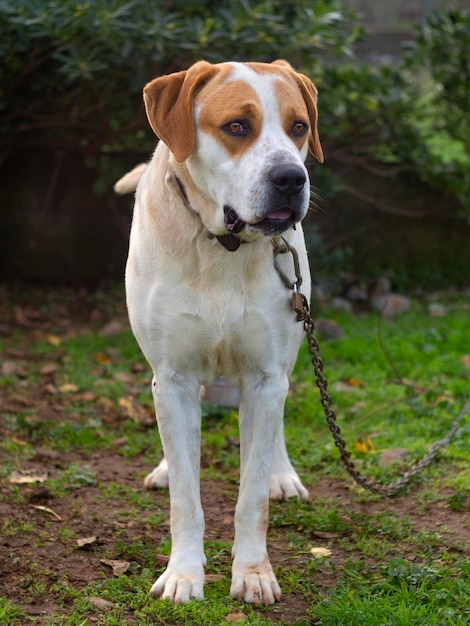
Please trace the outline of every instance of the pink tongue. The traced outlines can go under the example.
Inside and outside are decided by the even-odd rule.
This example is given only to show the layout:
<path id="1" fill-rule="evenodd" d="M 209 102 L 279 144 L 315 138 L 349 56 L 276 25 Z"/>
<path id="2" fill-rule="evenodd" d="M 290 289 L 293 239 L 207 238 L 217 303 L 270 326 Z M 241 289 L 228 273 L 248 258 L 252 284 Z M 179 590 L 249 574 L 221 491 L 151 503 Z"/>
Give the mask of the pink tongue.
<path id="1" fill-rule="evenodd" d="M 272 220 L 287 220 L 291 219 L 293 212 L 292 210 L 285 208 L 287 209 L 281 209 L 271 212 L 266 215 L 266 218 Z"/>

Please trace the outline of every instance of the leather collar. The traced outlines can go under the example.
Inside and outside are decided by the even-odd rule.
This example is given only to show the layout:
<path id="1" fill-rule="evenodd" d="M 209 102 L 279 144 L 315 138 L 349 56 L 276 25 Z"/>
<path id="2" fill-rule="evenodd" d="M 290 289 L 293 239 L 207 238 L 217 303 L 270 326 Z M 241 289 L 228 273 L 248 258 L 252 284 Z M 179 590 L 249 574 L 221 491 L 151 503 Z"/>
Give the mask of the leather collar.
<path id="1" fill-rule="evenodd" d="M 234 233 L 229 233 L 222 235 L 215 235 L 209 232 L 209 238 L 216 238 L 219 243 L 228 251 L 232 252 L 237 251 L 241 244 L 248 243 L 247 241 L 237 237 Z M 193 213 L 198 216 L 201 221 L 202 221 L 199 214 L 191 205 L 185 188 L 181 180 L 174 173 L 174 177 L 184 202 L 188 209 Z"/>

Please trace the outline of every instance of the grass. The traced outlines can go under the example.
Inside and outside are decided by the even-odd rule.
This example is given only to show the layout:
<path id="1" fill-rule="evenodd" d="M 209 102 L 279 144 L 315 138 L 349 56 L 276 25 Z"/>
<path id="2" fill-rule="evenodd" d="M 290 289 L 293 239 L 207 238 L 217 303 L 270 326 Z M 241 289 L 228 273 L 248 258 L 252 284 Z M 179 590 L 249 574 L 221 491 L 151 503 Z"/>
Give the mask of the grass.
<path id="1" fill-rule="evenodd" d="M 56 300 L 49 294 L 47 309 L 53 310 L 43 331 L 20 326 L 0 341 L 0 352 L 10 364 L 0 375 L 1 425 L 0 505 L 2 536 L 1 556 L 11 575 L 0 577 L 0 624 L 7 626 L 40 623 L 49 626 L 156 624 L 220 625 L 233 621 L 251 625 L 305 624 L 326 625 L 462 625 L 470 623 L 470 517 L 469 418 L 465 420 L 453 441 L 401 496 L 385 501 L 356 487 L 341 465 L 323 416 L 306 346 L 302 347 L 286 406 L 286 435 L 290 456 L 312 495 L 312 502 L 272 503 L 269 540 L 280 549 L 274 565 L 286 598 L 279 607 L 266 609 L 241 605 L 229 598 L 231 528 L 226 529 L 217 508 L 234 504 L 238 474 L 237 412 L 204 405 L 203 481 L 215 484 L 212 522 L 208 519 L 206 544 L 208 581 L 205 600 L 178 607 L 149 597 L 148 591 L 171 548 L 167 533 L 161 531 L 167 520 L 168 495 L 143 491 L 140 481 L 147 469 L 158 461 L 161 448 L 153 427 L 149 372 L 119 311 L 106 309 L 104 317 L 119 316 L 123 331 L 105 337 L 99 331 L 103 321 L 67 321 L 62 311 L 68 302 L 62 293 Z M 338 322 L 346 333 L 343 340 L 321 342 L 325 371 L 343 433 L 358 469 L 382 482 L 395 479 L 405 468 L 403 461 L 385 467 L 381 461 L 384 451 L 398 448 L 407 450 L 406 465 L 420 458 L 434 441 L 443 437 L 468 396 L 470 368 L 468 333 L 469 298 L 459 294 L 439 296 L 446 315 L 435 318 L 427 307 L 414 303 L 410 314 L 378 325 L 375 315 L 318 311 Z M 31 498 L 40 488 L 9 484 L 10 473 L 37 464 L 37 451 L 46 448 L 50 453 L 50 474 L 44 485 L 50 497 L 46 507 L 60 513 L 61 523 L 48 510 L 31 511 Z M 99 564 L 103 558 L 127 560 L 130 569 L 123 575 L 113 576 Z M 107 457 L 120 458 L 117 473 L 102 481 L 100 463 Z M 100 536 L 90 548 L 77 552 L 76 539 L 93 533 L 100 528 Z M 73 579 L 75 565 L 94 563 L 89 581 Z M 51 597 L 54 606 L 38 617 L 29 607 Z M 314 545 L 330 548 L 331 556 L 314 559 L 309 551 Z M 47 550 L 62 549 L 62 563 L 48 559 Z M 92 602 L 97 597 L 110 603 L 101 609 Z M 28 565 L 28 578 L 21 571 L 22 564 Z"/>

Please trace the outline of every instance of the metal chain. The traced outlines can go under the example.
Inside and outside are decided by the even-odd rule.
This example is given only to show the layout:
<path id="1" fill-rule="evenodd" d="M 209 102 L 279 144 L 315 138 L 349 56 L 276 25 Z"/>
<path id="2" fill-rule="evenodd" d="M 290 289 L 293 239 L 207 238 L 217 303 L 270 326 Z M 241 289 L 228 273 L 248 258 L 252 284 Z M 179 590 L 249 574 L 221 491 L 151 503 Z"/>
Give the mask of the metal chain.
<path id="1" fill-rule="evenodd" d="M 314 334 L 314 322 L 310 316 L 308 303 L 306 298 L 303 294 L 299 294 L 302 299 L 302 306 L 301 310 L 294 304 L 299 301 L 294 292 L 293 297 L 293 307 L 298 316 L 298 321 L 302 321 L 307 337 L 309 351 L 316 378 L 316 383 L 320 391 L 321 401 L 326 417 L 327 422 L 335 443 L 340 452 L 341 459 L 348 472 L 357 483 L 367 490 L 379 495 L 389 497 L 394 495 L 410 483 L 411 479 L 421 473 L 433 461 L 439 450 L 447 446 L 457 431 L 465 415 L 470 412 L 470 398 L 465 404 L 445 437 L 434 444 L 426 455 L 425 455 L 396 481 L 385 485 L 378 485 L 357 470 L 349 452 L 345 441 L 341 435 L 341 431 L 336 421 L 336 415 L 332 407 L 332 399 L 328 391 L 328 383 L 323 371 L 323 362 L 319 354 L 319 344 Z"/>
<path id="2" fill-rule="evenodd" d="M 333 436 L 335 444 L 339 450 L 341 459 L 346 469 L 353 479 L 362 487 L 376 494 L 388 497 L 395 495 L 402 489 L 410 483 L 411 479 L 420 474 L 434 459 L 439 451 L 447 446 L 457 431 L 463 419 L 470 411 L 470 398 L 465 404 L 451 426 L 450 430 L 444 438 L 436 442 L 422 458 L 399 478 L 394 482 L 380 486 L 365 476 L 356 468 L 341 432 L 335 412 L 332 408 L 332 399 L 328 391 L 328 382 L 323 371 L 323 362 L 319 354 L 320 348 L 314 333 L 315 327 L 309 312 L 309 305 L 306 296 L 298 291 L 302 281 L 297 250 L 282 236 L 283 245 L 277 240 L 273 238 L 274 265 L 282 281 L 288 289 L 292 289 L 292 308 L 297 314 L 297 321 L 302 322 L 308 341 L 308 348 L 315 374 L 316 382 L 320 392 L 321 401 L 329 428 Z M 278 254 L 288 252 L 292 254 L 296 279 L 292 282 L 280 268 L 276 258 Z"/>

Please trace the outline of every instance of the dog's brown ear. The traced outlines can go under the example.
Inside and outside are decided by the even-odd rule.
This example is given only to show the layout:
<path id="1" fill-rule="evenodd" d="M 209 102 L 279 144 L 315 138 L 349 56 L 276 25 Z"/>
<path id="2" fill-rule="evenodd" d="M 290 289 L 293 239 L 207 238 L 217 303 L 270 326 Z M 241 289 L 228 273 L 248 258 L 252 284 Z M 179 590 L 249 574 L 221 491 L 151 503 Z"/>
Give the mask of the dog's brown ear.
<path id="1" fill-rule="evenodd" d="M 310 79 L 306 76 L 296 72 L 296 78 L 307 106 L 308 110 L 311 128 L 309 138 L 309 150 L 312 154 L 320 163 L 324 163 L 324 157 L 319 137 L 317 124 L 318 122 L 317 97 L 318 93 L 316 88 Z"/>
<path id="2" fill-rule="evenodd" d="M 186 70 L 157 78 L 147 84 L 144 88 L 144 99 L 147 116 L 154 133 L 170 148 L 178 162 L 186 160 L 194 150 L 195 140 L 195 131 L 193 111 L 193 103 L 196 90 L 216 73 L 216 67 L 204 61 L 200 61 Z"/>

